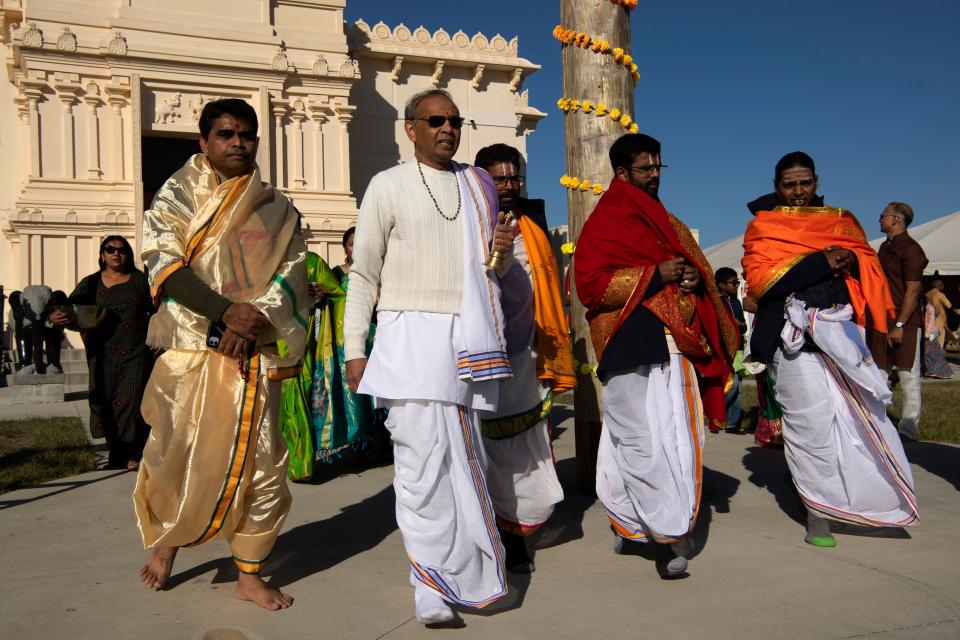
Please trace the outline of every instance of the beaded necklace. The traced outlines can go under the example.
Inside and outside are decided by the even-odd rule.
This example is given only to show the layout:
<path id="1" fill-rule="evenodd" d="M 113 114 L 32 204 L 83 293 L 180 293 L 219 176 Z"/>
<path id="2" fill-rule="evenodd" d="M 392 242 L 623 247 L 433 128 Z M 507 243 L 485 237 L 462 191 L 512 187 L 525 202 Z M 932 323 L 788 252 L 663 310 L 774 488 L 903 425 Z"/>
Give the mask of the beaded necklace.
<path id="1" fill-rule="evenodd" d="M 425 179 L 422 169 L 418 160 L 417 161 L 417 167 L 422 181 L 430 197 L 433 202 L 438 213 L 447 221 L 453 221 L 458 218 L 461 208 L 461 196 L 460 191 L 459 180 L 457 186 L 457 206 L 455 214 L 451 217 L 444 214 Z"/>

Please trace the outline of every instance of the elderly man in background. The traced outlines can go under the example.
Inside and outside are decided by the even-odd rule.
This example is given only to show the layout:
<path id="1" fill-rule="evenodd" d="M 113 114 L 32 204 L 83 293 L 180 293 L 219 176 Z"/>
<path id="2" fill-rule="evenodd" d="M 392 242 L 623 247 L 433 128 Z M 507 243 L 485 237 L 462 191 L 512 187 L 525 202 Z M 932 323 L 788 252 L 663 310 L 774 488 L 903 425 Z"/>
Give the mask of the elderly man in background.
<path id="1" fill-rule="evenodd" d="M 344 325 L 347 378 L 353 390 L 376 397 L 390 412 L 386 423 L 394 445 L 396 516 L 410 562 L 417 620 L 425 625 L 449 622 L 455 617 L 448 603 L 481 608 L 507 594 L 503 553 L 484 476 L 485 463 L 477 411 L 496 409 L 498 380 L 511 375 L 504 336 L 498 277 L 483 265 L 490 248 L 509 253 L 514 237 L 498 211 L 496 190 L 489 174 L 452 160 L 459 146 L 463 117 L 447 92 L 435 89 L 416 94 L 406 103 L 404 128 L 415 149 L 413 160 L 374 175 L 363 198 L 357 225 Z M 377 309 L 377 336 L 368 362 L 364 348 L 375 304 Z"/>
<path id="2" fill-rule="evenodd" d="M 889 319 L 887 336 L 872 330 L 870 343 L 874 358 L 880 368 L 896 368 L 903 393 L 903 411 L 897 427 L 902 439 L 913 442 L 918 436 L 922 404 L 921 385 L 923 317 L 923 302 L 922 276 L 928 260 L 920 244 L 909 235 L 907 229 L 915 217 L 912 208 L 906 203 L 890 202 L 880 216 L 880 228 L 888 236 L 878 249 L 878 256 L 889 286 L 896 315 Z"/>

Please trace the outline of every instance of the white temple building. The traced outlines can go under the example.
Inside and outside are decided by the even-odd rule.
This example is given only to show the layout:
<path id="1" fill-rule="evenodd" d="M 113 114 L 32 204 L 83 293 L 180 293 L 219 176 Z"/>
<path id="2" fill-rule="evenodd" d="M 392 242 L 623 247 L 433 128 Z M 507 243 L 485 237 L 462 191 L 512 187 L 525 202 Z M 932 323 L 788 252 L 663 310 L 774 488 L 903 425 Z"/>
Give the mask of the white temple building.
<path id="1" fill-rule="evenodd" d="M 409 95 L 433 86 L 450 91 L 466 119 L 458 160 L 469 162 L 480 147 L 500 141 L 526 151 L 525 138 L 546 114 L 530 106 L 522 80 L 540 67 L 518 56 L 518 39 L 385 24 L 343 23 L 344 0 L 0 0 L 4 63 L 0 72 L 0 152 L 4 161 L 0 179 L 0 280 L 8 292 L 35 283 L 70 292 L 78 280 L 97 269 L 97 247 L 105 235 L 122 234 L 135 243 L 143 211 L 162 182 L 197 150 L 197 118 L 205 103 L 221 97 L 240 97 L 258 112 L 260 131 L 259 165 L 263 176 L 288 194 L 302 213 L 309 246 L 332 264 L 341 262 L 340 235 L 356 220 L 357 204 L 373 174 L 412 157 L 412 148 L 403 131 L 402 108 Z"/>

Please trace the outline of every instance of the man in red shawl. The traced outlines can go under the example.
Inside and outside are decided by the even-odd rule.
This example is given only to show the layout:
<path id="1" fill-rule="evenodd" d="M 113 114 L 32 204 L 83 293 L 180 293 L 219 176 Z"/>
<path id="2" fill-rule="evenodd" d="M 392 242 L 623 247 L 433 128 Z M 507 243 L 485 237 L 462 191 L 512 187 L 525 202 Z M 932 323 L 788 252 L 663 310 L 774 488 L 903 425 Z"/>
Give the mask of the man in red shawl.
<path id="1" fill-rule="evenodd" d="M 597 491 L 616 534 L 615 552 L 622 553 L 626 540 L 658 543 L 656 561 L 658 573 L 666 580 L 684 575 L 690 550 L 689 536 L 696 519 L 701 490 L 704 413 L 713 432 L 725 427 L 726 413 L 724 391 L 737 345 L 738 332 L 729 313 L 722 306 L 711 268 L 687 227 L 663 207 L 658 196 L 660 173 L 660 143 L 648 135 L 627 134 L 611 146 L 610 157 L 615 177 L 583 228 L 574 254 L 575 291 L 586 307 L 593 345 L 598 361 L 597 374 L 603 385 L 604 418 L 597 460 Z"/>
<path id="2" fill-rule="evenodd" d="M 783 434 L 786 458 L 794 484 L 808 512 L 805 542 L 822 547 L 836 546 L 828 521 L 873 526 L 908 526 L 918 521 L 911 471 L 896 430 L 885 413 L 891 398 L 885 376 L 876 366 L 864 341 L 864 327 L 868 324 L 885 335 L 893 306 L 887 282 L 877 256 L 852 212 L 824 205 L 817 193 L 818 180 L 812 158 L 801 151 L 785 155 L 775 167 L 775 192 L 747 205 L 755 215 L 745 232 L 743 262 L 750 294 L 759 303 L 751 343 L 751 358 L 768 366 L 783 413 Z"/>

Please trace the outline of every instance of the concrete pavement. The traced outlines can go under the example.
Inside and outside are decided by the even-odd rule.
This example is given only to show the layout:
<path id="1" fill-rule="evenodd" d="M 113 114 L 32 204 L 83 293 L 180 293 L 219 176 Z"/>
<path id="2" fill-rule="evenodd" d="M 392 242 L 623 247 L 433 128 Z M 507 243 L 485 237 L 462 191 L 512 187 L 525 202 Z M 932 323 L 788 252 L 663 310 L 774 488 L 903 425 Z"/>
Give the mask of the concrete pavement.
<path id="1" fill-rule="evenodd" d="M 293 485 L 294 506 L 265 574 L 297 599 L 292 609 L 272 614 L 232 598 L 234 571 L 222 540 L 182 551 L 167 591 L 153 593 L 140 584 L 136 575 L 144 557 L 129 496 L 136 476 L 126 472 L 95 472 L 0 496 L 0 551 L 4 579 L 0 586 L 0 633 L 6 638 L 267 640 L 301 638 L 546 638 L 654 637 L 658 638 L 953 639 L 960 637 L 960 499 L 960 447 L 921 442 L 909 445 L 921 511 L 921 526 L 869 536 L 839 534 L 836 549 L 819 549 L 806 545 L 784 477 L 783 453 L 755 448 L 749 435 L 709 435 L 705 455 L 705 496 L 696 535 L 701 551 L 690 563 L 690 578 L 668 583 L 657 578 L 652 561 L 640 556 L 614 556 L 610 530 L 600 504 L 574 489 L 573 426 L 570 409 L 559 405 L 556 449 L 567 498 L 540 536 L 533 576 L 511 576 L 511 595 L 480 613 L 462 611 L 463 629 L 427 630 L 415 622 L 402 542 L 394 521 L 391 466 L 334 476 L 317 485 Z"/>

